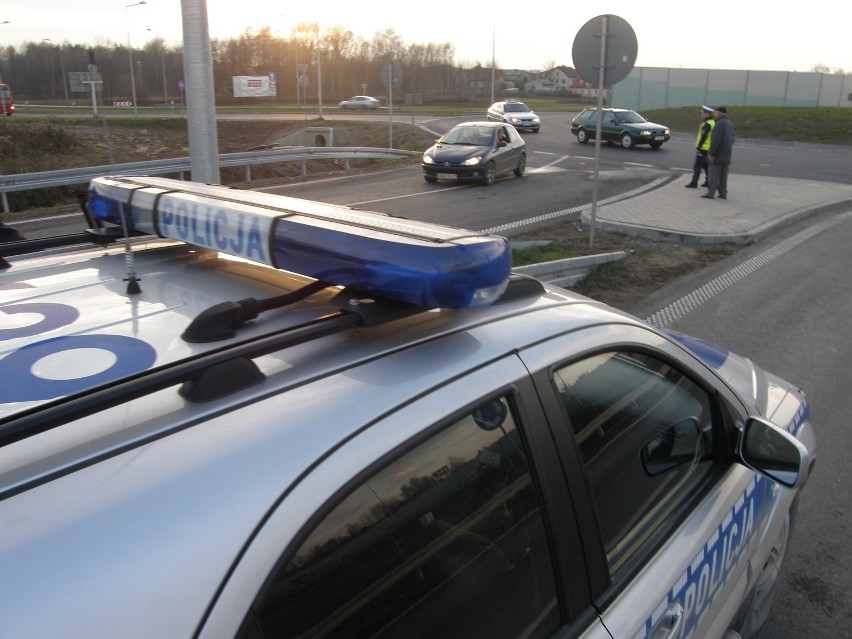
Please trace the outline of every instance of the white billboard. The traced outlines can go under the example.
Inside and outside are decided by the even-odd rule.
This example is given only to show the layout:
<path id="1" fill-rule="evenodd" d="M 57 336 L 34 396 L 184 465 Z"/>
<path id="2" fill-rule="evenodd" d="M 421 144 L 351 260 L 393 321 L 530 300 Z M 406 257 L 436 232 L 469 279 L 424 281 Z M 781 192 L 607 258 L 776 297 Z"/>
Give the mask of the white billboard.
<path id="1" fill-rule="evenodd" d="M 234 97 L 267 97 L 276 96 L 276 85 L 274 73 L 267 76 L 234 76 L 233 81 Z"/>

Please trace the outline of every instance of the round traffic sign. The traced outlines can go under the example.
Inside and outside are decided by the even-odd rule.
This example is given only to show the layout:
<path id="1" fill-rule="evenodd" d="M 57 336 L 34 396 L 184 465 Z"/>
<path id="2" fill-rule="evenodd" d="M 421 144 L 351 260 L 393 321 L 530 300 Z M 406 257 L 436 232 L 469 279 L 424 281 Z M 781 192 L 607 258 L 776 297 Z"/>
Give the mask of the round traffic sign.
<path id="1" fill-rule="evenodd" d="M 589 20 L 578 32 L 575 38 L 572 51 L 574 67 L 585 82 L 598 86 L 601 84 L 600 70 L 603 69 L 602 85 L 608 88 L 627 77 L 634 67 L 638 51 L 638 45 L 635 33 L 630 25 L 623 19 L 614 15 L 602 15 Z"/>

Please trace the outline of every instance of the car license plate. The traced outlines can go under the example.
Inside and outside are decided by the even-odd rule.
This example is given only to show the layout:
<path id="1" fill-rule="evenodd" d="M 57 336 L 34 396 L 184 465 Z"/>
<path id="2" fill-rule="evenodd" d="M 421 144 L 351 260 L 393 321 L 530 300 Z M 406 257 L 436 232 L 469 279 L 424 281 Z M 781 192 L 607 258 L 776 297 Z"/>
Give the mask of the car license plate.
<path id="1" fill-rule="evenodd" d="M 438 173 L 437 176 L 438 179 L 442 179 L 453 180 L 458 178 L 455 174 L 447 173 Z"/>
<path id="2" fill-rule="evenodd" d="M 665 140 L 665 136 L 655 136 L 654 140 Z"/>

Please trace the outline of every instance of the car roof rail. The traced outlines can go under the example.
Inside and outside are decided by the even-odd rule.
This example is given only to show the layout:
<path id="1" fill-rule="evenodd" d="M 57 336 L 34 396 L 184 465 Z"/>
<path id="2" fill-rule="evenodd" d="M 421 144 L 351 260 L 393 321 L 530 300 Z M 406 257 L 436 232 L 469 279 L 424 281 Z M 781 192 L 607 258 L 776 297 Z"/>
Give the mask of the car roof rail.
<path id="1" fill-rule="evenodd" d="M 228 395 L 260 382 L 265 378 L 252 360 L 264 355 L 357 327 L 369 327 L 422 312 L 424 308 L 393 300 L 368 299 L 356 291 L 343 289 L 331 301 L 339 310 L 284 329 L 193 356 L 48 402 L 28 409 L 0 420 L 0 448 L 45 432 L 67 423 L 180 384 L 180 394 L 190 402 L 206 402 Z"/>

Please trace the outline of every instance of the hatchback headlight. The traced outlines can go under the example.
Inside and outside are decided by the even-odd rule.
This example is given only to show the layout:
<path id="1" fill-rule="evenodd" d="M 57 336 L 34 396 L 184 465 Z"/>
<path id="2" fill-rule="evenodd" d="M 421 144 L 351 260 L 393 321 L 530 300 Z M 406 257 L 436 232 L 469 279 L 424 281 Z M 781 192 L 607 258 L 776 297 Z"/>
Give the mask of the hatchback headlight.
<path id="1" fill-rule="evenodd" d="M 471 166 L 478 165 L 481 161 L 481 156 L 477 156 L 469 158 L 463 162 L 463 165 L 467 166 Z"/>
<path id="2" fill-rule="evenodd" d="M 423 159 L 424 160 L 422 160 L 424 164 L 434 164 L 434 159 L 430 156 L 424 154 Z"/>

